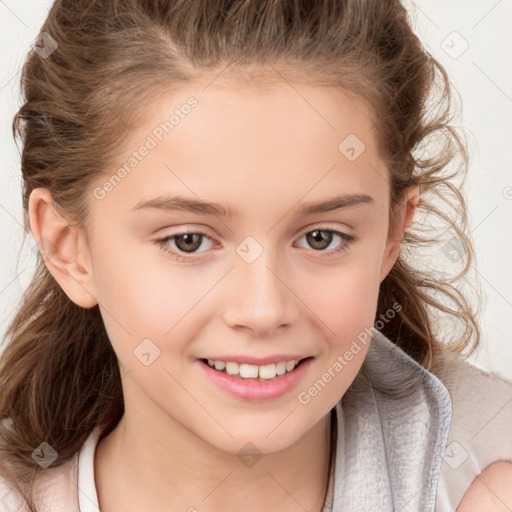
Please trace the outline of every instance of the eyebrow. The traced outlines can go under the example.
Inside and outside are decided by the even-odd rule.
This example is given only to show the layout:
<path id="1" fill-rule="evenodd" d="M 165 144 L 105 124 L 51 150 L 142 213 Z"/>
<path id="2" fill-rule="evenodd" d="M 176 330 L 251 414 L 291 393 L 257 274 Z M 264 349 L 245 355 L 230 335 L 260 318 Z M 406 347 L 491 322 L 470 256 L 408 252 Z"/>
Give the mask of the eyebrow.
<path id="1" fill-rule="evenodd" d="M 132 210 L 159 209 L 167 211 L 184 211 L 206 215 L 213 215 L 221 217 L 234 217 L 240 215 L 237 210 L 219 203 L 201 201 L 191 198 L 186 198 L 179 196 L 160 196 L 152 199 L 142 200 L 132 208 Z M 366 204 L 371 205 L 375 204 L 374 200 L 370 195 L 357 193 L 355 194 L 346 194 L 328 199 L 305 203 L 300 206 L 294 211 L 295 215 L 307 215 L 323 213 L 332 211 Z"/>

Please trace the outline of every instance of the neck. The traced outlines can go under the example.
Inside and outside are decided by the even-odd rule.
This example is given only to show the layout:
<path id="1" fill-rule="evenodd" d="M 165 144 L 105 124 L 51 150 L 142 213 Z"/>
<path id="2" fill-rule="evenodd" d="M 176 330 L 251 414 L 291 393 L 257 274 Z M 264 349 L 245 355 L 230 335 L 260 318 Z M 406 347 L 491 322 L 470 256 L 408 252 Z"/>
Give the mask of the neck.
<path id="1" fill-rule="evenodd" d="M 115 429 L 98 443 L 94 463 L 99 505 L 102 512 L 150 510 L 154 512 L 173 510 L 196 512 L 218 512 L 243 507 L 244 512 L 278 511 L 283 512 L 322 511 L 329 481 L 331 422 L 329 413 L 295 443 L 287 448 L 275 453 L 264 454 L 258 459 L 242 458 L 218 449 L 183 428 L 173 429 L 172 436 L 168 431 L 164 434 L 126 411 Z"/>

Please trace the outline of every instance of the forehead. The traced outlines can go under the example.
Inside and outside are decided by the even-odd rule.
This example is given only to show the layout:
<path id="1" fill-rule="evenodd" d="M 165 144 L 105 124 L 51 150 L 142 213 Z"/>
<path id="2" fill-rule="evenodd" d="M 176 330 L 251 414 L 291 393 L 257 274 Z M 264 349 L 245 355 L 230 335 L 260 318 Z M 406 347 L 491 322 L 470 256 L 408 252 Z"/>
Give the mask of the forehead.
<path id="1" fill-rule="evenodd" d="M 144 121 L 130 134 L 118 160 L 106 175 L 113 175 L 120 166 L 134 159 L 133 153 L 146 147 L 145 156 L 137 161 L 109 196 L 112 201 L 116 197 L 131 208 L 143 198 L 165 193 L 193 195 L 213 201 L 228 201 L 239 211 L 252 200 L 274 194 L 274 199 L 296 203 L 302 196 L 307 200 L 315 200 L 333 192 L 354 193 L 365 191 L 376 196 L 382 195 L 387 186 L 387 172 L 378 154 L 374 134 L 373 112 L 362 99 L 338 88 L 280 80 L 263 86 L 247 83 L 210 82 L 192 83 L 180 89 L 157 95 L 147 107 Z"/>
<path id="2" fill-rule="evenodd" d="M 152 126 L 156 126 L 175 112 L 189 109 L 181 119 L 187 118 L 187 122 L 179 123 L 179 130 L 172 130 L 172 138 L 176 140 L 182 135 L 181 142 L 193 135 L 198 138 L 215 125 L 216 130 L 208 134 L 208 139 L 217 141 L 227 135 L 239 135 L 238 128 L 253 136 L 278 135 L 278 142 L 282 144 L 286 140 L 295 143 L 301 136 L 315 141 L 319 136 L 330 145 L 348 134 L 356 135 L 372 146 L 375 120 L 373 111 L 363 99 L 352 92 L 331 86 L 278 80 L 280 81 L 256 83 L 238 81 L 233 83 L 219 82 L 192 84 L 168 94 L 157 95 L 152 103 L 146 107 L 147 117 L 143 130 L 147 131 Z M 189 98 L 194 98 L 198 105 L 192 109 L 184 108 Z"/>
<path id="3" fill-rule="evenodd" d="M 274 70 L 272 79 L 269 72 L 240 76 L 224 73 L 199 75 L 195 81 L 167 90 L 155 90 L 150 101 L 125 107 L 139 111 L 138 125 L 129 133 L 126 141 L 128 149 L 144 136 L 156 130 L 156 138 L 161 136 L 181 143 L 197 139 L 214 126 L 216 131 L 209 131 L 207 139 L 216 145 L 221 139 L 225 146 L 234 140 L 232 136 L 250 134 L 256 144 L 258 135 L 264 137 L 278 135 L 276 142 L 282 143 L 287 140 L 293 143 L 304 137 L 314 142 L 319 136 L 331 147 L 352 133 L 372 147 L 376 119 L 373 110 L 363 97 L 349 90 L 334 86 L 328 82 L 308 82 L 298 74 L 282 70 Z M 187 103 L 192 97 L 198 106 L 191 109 Z M 164 126 L 170 119 L 173 125 L 166 131 Z M 312 143 L 303 149 L 312 150 Z"/>

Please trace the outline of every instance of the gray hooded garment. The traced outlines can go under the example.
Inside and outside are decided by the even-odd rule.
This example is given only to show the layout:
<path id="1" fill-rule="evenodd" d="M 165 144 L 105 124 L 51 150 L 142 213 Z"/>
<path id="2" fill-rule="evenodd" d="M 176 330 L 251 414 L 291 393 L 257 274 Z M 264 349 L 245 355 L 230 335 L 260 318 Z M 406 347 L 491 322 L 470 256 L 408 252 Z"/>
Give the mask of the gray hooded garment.
<path id="1" fill-rule="evenodd" d="M 362 368 L 336 408 L 338 431 L 336 450 L 336 462 L 332 469 L 326 502 L 322 512 L 427 512 L 434 511 L 437 486 L 451 422 L 452 410 L 450 395 L 440 380 L 416 362 L 381 333 L 375 331 Z"/>

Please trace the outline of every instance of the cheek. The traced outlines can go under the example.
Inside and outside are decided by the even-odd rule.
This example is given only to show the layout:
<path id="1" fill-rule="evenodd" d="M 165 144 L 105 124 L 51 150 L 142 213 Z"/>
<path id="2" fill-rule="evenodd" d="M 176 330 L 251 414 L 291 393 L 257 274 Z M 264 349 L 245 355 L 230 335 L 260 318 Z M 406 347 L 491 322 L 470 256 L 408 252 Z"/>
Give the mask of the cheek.
<path id="1" fill-rule="evenodd" d="M 154 258 L 155 263 L 151 264 L 146 256 L 146 263 L 142 266 L 139 261 L 145 261 L 144 256 L 137 257 L 134 253 L 116 258 L 109 257 L 106 252 L 96 261 L 95 274 L 99 305 L 107 332 L 116 352 L 131 352 L 145 339 L 151 339 L 158 347 L 169 349 L 168 339 L 173 341 L 171 349 L 178 350 L 180 337 L 175 334 L 185 326 L 210 285 L 203 279 L 191 279 L 189 274 L 164 263 L 160 257 Z"/>
<path id="2" fill-rule="evenodd" d="M 118 321 L 123 323 L 128 330 L 138 331 L 148 328 L 162 335 L 199 300 L 206 286 L 204 280 L 191 278 L 190 272 L 184 271 L 170 261 L 165 261 L 165 256 L 157 246 L 152 247 L 149 243 L 141 249 L 140 244 L 120 242 L 115 245 L 127 248 L 121 253 L 112 245 L 102 244 L 102 251 L 95 257 L 94 274 L 99 303 L 114 314 Z"/>
<path id="3" fill-rule="evenodd" d="M 303 296 L 308 298 L 303 302 L 336 333 L 342 333 L 346 339 L 347 329 L 373 325 L 377 304 L 379 288 L 378 271 L 376 263 L 370 264 L 361 260 L 344 263 L 334 271 L 314 280 L 314 286 L 311 285 L 311 276 L 302 282 Z"/>
<path id="4" fill-rule="evenodd" d="M 372 330 L 375 320 L 378 299 L 379 285 L 377 268 L 378 264 L 376 256 L 370 253 L 369 259 L 359 258 L 338 268 L 336 272 L 315 281 L 315 287 L 303 282 L 303 288 L 308 298 L 304 302 L 311 308 L 318 319 L 317 325 L 322 329 L 325 342 L 325 356 L 319 359 L 314 379 L 308 385 L 314 386 L 305 390 L 304 403 L 321 392 L 322 398 L 316 401 L 316 408 L 323 401 L 333 404 L 341 397 L 352 382 L 360 369 L 370 344 Z"/>

